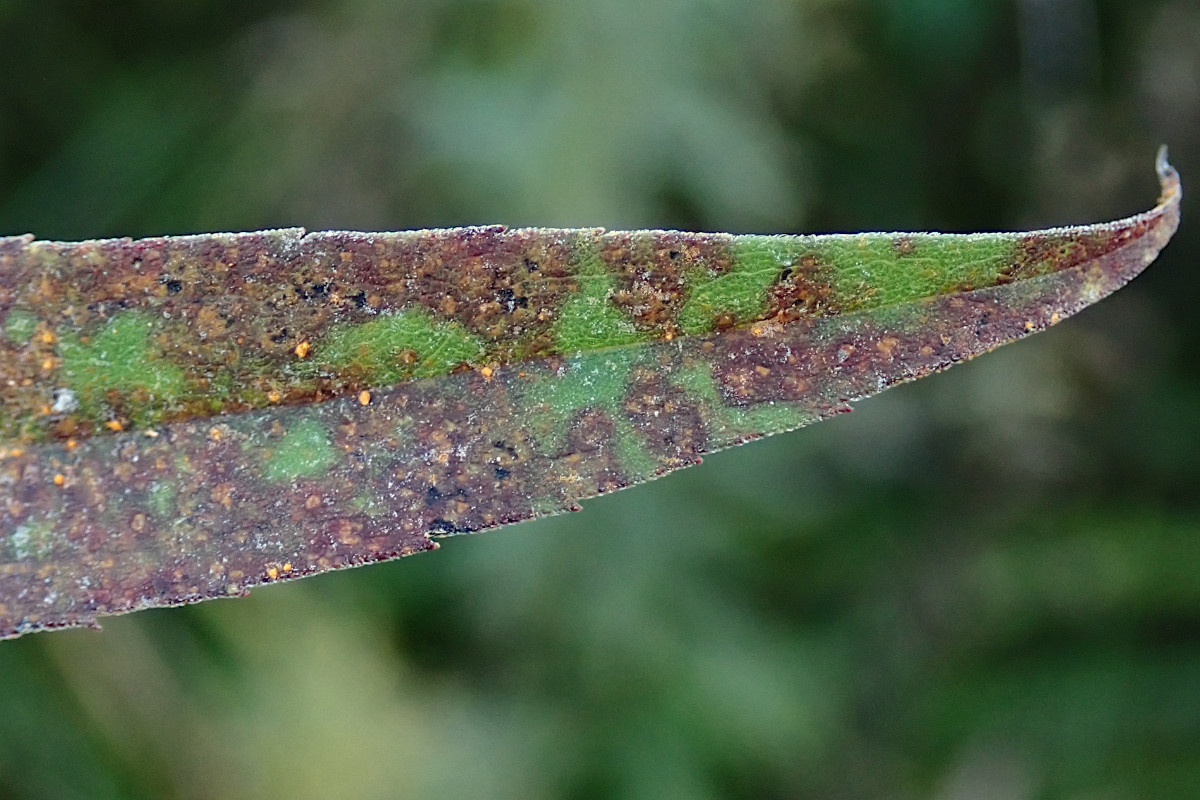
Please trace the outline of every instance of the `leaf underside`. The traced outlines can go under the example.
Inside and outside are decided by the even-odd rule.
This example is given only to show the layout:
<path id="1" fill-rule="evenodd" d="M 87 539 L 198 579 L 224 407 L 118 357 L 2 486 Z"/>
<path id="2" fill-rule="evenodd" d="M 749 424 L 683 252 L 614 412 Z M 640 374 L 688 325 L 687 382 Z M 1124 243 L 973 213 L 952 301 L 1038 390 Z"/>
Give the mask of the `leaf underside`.
<path id="1" fill-rule="evenodd" d="M 64 243 L 0 237 L 0 639 L 48 628 L 95 626 L 97 616 L 245 593 L 254 586 L 434 549 L 437 539 L 578 508 L 578 500 L 629 486 L 698 462 L 703 454 L 845 412 L 853 402 L 1042 330 L 1118 289 L 1153 260 L 1177 227 L 1182 189 L 1164 154 L 1158 160 L 1161 202 L 1150 212 L 1112 223 L 1025 233 L 772 236 L 487 227 L 393 233 L 275 231 Z"/>

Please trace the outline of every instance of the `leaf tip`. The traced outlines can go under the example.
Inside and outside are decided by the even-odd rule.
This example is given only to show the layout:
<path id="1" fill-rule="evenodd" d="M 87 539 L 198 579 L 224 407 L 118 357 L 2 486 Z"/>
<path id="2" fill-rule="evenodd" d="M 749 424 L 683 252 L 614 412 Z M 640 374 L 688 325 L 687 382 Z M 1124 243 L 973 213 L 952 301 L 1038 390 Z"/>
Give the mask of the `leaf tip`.
<path id="1" fill-rule="evenodd" d="M 1182 196 L 1181 180 L 1178 171 L 1169 163 L 1168 147 L 1165 143 L 1159 147 L 1156 157 L 1156 171 L 1159 178 L 1161 190 L 1160 205 L 1177 204 Z"/>

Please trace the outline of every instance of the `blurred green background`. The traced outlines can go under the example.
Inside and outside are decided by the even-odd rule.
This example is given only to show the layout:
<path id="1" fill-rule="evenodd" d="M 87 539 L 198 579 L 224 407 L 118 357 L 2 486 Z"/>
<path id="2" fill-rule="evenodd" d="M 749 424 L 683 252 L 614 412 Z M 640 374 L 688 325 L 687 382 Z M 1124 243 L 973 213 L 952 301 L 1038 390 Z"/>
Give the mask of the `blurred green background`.
<path id="1" fill-rule="evenodd" d="M 586 504 L 585 512 L 446 542 L 439 553 L 257 591 L 249 599 L 108 619 L 104 630 L 42 634 L 0 644 L 0 798 L 241 798 L 245 797 L 1111 799 L 1200 797 L 1200 330 L 1196 310 L 1200 229 L 1188 219 L 1159 262 L 1119 295 L 1049 333 L 865 403 L 848 417 L 725 453 L 660 482 Z M 1022 228 L 1117 218 L 1152 205 L 1154 148 L 1166 141 L 1185 180 L 1200 178 L 1200 4 L 1187 0 L 528 0 L 0 1 L 0 231 L 63 239 L 280 227 L 392 229 L 483 223 L 765 231 Z"/>

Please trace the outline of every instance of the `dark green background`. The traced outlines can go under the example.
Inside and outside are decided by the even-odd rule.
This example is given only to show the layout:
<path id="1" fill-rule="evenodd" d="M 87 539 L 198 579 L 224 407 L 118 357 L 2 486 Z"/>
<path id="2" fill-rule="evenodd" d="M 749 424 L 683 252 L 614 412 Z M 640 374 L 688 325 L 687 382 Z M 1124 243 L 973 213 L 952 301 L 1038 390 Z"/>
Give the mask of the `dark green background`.
<path id="1" fill-rule="evenodd" d="M 1047 334 L 868 402 L 848 417 L 732 451 L 663 481 L 586 504 L 585 512 L 446 543 L 439 553 L 257 591 L 248 599 L 109 619 L 104 630 L 42 634 L 0 644 L 0 797 L 933 798 L 938 800 L 1200 798 L 1200 380 L 1196 303 L 1200 228 L 1185 217 L 1180 235 L 1148 273 L 1112 299 Z M 1186 181 L 1200 178 L 1200 3 L 1072 0 L 509 0 L 109 1 L 0 0 L 0 231 L 66 239 L 276 227 L 391 229 L 483 223 L 767 231 L 1024 228 L 1123 217 L 1153 204 L 1153 151 L 1166 141 Z"/>

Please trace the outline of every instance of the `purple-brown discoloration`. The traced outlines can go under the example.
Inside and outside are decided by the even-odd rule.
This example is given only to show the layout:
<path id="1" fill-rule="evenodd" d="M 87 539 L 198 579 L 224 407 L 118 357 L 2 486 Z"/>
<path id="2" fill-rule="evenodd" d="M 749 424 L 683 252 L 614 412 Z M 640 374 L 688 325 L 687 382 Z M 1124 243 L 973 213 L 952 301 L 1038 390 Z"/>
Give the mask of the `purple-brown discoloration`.
<path id="1" fill-rule="evenodd" d="M 639 329 L 650 333 L 656 338 L 675 337 L 680 332 L 676 321 L 681 308 L 688 298 L 689 277 L 699 274 L 722 274 L 729 271 L 733 263 L 733 236 L 717 234 L 701 235 L 674 232 L 612 232 L 603 236 L 600 254 L 601 261 L 617 276 L 616 287 L 612 300 L 614 306 L 624 311 Z"/>
<path id="2" fill-rule="evenodd" d="M 1178 222 L 1178 176 L 1162 164 L 1163 202 L 1151 212 L 1122 222 L 1028 236 L 1017 262 L 1057 257 L 1054 241 L 1073 242 L 1065 269 L 874 310 L 837 315 L 807 277 L 780 276 L 765 313 L 754 322 L 703 336 L 674 336 L 671 326 L 681 296 L 674 287 L 693 269 L 720 270 L 726 239 L 675 234 L 639 242 L 638 234 L 607 235 L 599 252 L 615 276 L 620 305 L 638 325 L 662 333 L 657 341 L 574 356 L 552 355 L 532 344 L 524 357 L 314 403 L 179 420 L 159 427 L 36 442 L 0 441 L 0 638 L 41 629 L 95 624 L 96 616 L 247 592 L 256 585 L 432 549 L 436 536 L 480 530 L 577 507 L 577 502 L 695 462 L 705 452 L 828 417 L 849 403 L 1042 330 L 1118 288 L 1143 269 L 1168 240 Z M 436 243 L 424 249 L 419 239 L 373 242 L 370 235 L 265 233 L 230 241 L 159 240 L 62 246 L 69 259 L 101 258 L 113 268 L 110 282 L 79 267 L 88 280 L 69 287 L 24 258 L 29 239 L 0 240 L 4 274 L 0 311 L 41 299 L 81 326 L 132 303 L 179 315 L 205 334 L 199 364 L 237 346 L 284 360 L 294 342 L 238 341 L 241 315 L 255 311 L 293 337 L 316 337 L 329 321 L 365 318 L 391 304 L 415 299 L 430 307 L 434 286 L 451 307 L 435 309 L 485 339 L 537 341 L 551 330 L 549 320 L 528 320 L 517 312 L 536 307 L 552 317 L 573 284 L 569 248 L 533 233 L 474 230 L 421 234 Z M 0 354 L 10 376 L 32 368 L 10 346 Z M 478 273 L 464 277 L 445 269 L 451 251 L 455 263 L 473 264 Z M 288 440 L 304 431 L 310 446 L 288 450 Z"/>

